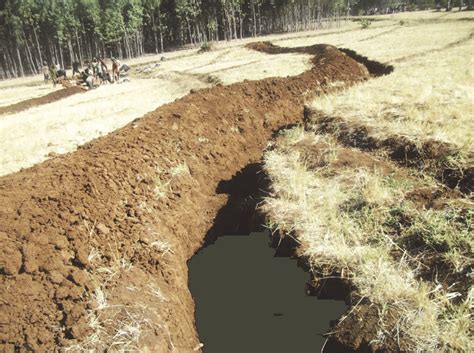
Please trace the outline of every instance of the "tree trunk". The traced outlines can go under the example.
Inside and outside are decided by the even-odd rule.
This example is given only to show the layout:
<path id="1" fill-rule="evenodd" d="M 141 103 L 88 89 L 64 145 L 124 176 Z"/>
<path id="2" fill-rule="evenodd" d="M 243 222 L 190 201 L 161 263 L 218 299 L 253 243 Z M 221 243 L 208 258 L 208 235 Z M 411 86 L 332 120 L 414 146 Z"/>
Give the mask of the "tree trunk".
<path id="1" fill-rule="evenodd" d="M 41 66 L 43 63 L 43 59 L 40 45 L 38 39 L 37 33 L 35 28 L 33 26 L 33 34 L 35 39 L 36 47 L 38 54 L 38 55 L 40 62 Z"/>
<path id="2" fill-rule="evenodd" d="M 12 67 L 12 73 L 14 77 L 18 77 L 19 75 L 19 71 L 18 66 L 14 57 L 13 53 L 9 52 L 10 65 L 8 66 Z"/>
<path id="3" fill-rule="evenodd" d="M 70 59 L 70 63 L 72 66 L 72 61 L 73 63 L 76 59 L 76 57 L 75 57 L 73 49 L 71 40 L 69 38 L 68 41 L 68 47 Z M 64 68 L 65 70 L 65 67 Z"/>
<path id="4" fill-rule="evenodd" d="M 159 8 L 158 9 L 158 24 L 160 31 L 160 45 L 161 51 L 163 54 L 164 50 L 163 35 L 163 32 L 161 20 L 161 12 Z"/>
<path id="5" fill-rule="evenodd" d="M 20 52 L 18 44 L 16 46 L 16 52 L 18 61 L 19 69 L 19 74 L 20 76 L 24 76 L 24 71 L 22 63 L 21 58 Z"/>
<path id="6" fill-rule="evenodd" d="M 83 61 L 82 50 L 79 39 L 77 31 L 77 28 L 75 31 L 75 35 L 78 49 L 79 61 L 81 66 L 83 65 Z"/>
<path id="7" fill-rule="evenodd" d="M 155 23 L 155 17 L 154 12 L 153 10 L 151 18 L 152 20 L 152 29 L 154 37 L 155 51 L 155 53 L 158 53 L 158 42 Z"/>
<path id="8" fill-rule="evenodd" d="M 61 68 L 64 68 L 64 60 L 63 56 L 62 47 L 60 42 L 58 38 L 58 44 L 59 50 L 60 60 Z"/>
<path id="9" fill-rule="evenodd" d="M 318 28 L 322 27 L 321 26 L 321 13 L 322 9 L 321 4 L 321 0 L 318 0 L 318 13 L 317 18 Z"/>
<path id="10" fill-rule="evenodd" d="M 25 38 L 26 52 L 30 67 L 30 70 L 32 74 L 37 75 L 38 73 L 36 69 L 36 66 L 34 61 L 28 44 L 28 39 L 27 41 L 25 36 Z"/>
<path id="11" fill-rule="evenodd" d="M 251 3 L 252 7 L 253 25 L 253 37 L 256 37 L 257 33 L 257 27 L 255 5 L 255 0 L 252 0 Z"/>
<path id="12" fill-rule="evenodd" d="M 237 39 L 238 38 L 237 33 L 236 18 L 235 13 L 235 9 L 233 8 L 232 18 L 233 22 L 233 35 L 234 39 Z"/>
<path id="13" fill-rule="evenodd" d="M 193 38 L 190 25 L 187 16 L 185 19 L 187 26 L 188 32 L 190 43 L 194 45 Z"/>

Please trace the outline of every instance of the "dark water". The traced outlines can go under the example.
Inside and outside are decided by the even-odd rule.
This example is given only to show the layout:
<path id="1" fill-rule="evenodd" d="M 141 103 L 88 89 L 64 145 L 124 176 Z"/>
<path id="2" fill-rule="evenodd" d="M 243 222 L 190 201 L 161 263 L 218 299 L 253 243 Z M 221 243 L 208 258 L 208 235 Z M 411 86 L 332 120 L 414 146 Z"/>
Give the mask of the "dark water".
<path id="1" fill-rule="evenodd" d="M 295 261 L 288 258 L 274 257 L 275 250 L 269 246 L 269 238 L 267 233 L 252 233 L 248 236 L 230 236 L 220 237 L 215 244 L 203 249 L 189 261 L 189 285 L 196 304 L 196 325 L 205 353 L 276 353 L 280 352 L 291 353 L 320 352 L 325 340 L 322 334 L 329 330 L 329 321 L 339 318 L 346 308 L 343 301 L 319 300 L 305 294 L 305 284 L 309 278 L 309 274 L 298 268 Z"/>

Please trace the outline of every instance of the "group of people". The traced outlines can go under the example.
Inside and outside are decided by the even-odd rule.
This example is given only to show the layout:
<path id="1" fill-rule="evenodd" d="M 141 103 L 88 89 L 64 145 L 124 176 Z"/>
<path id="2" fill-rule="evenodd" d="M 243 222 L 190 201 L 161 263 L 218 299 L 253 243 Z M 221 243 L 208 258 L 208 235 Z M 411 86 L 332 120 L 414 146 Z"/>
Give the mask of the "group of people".
<path id="1" fill-rule="evenodd" d="M 109 69 L 103 58 L 95 58 L 91 61 L 85 61 L 83 68 L 77 60 L 72 63 L 72 79 L 81 84 L 86 86 L 91 89 L 105 83 L 110 83 L 119 82 L 121 76 L 125 75 L 130 69 L 128 65 L 119 63 L 121 62 L 113 57 L 111 59 L 112 63 L 111 72 Z M 51 80 L 54 86 L 66 78 L 66 70 L 61 68 L 59 64 L 54 63 L 50 66 L 44 61 L 42 70 L 45 82 Z"/>
<path id="2" fill-rule="evenodd" d="M 62 79 L 66 77 L 66 71 L 60 67 L 61 66 L 57 63 L 53 63 L 50 67 L 46 62 L 43 62 L 42 72 L 43 72 L 44 77 L 44 81 L 47 82 L 51 79 L 53 83 L 54 86 Z"/>

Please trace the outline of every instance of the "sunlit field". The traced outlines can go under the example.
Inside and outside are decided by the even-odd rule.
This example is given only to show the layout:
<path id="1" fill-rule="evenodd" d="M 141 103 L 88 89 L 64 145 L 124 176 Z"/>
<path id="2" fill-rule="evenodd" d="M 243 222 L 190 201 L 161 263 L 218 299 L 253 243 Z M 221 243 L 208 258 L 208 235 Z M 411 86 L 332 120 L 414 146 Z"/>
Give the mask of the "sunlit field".
<path id="1" fill-rule="evenodd" d="M 141 59 L 130 62 L 133 66 L 129 82 L 102 85 L 96 89 L 61 100 L 32 108 L 22 112 L 0 116 L 0 147 L 3 152 L 0 156 L 0 176 L 35 164 L 47 159 L 56 153 L 67 153 L 90 140 L 115 130 L 146 113 L 187 94 L 192 89 L 198 89 L 218 84 L 229 84 L 237 82 L 274 76 L 296 75 L 304 71 L 310 66 L 309 56 L 293 54 L 271 56 L 246 49 L 240 45 L 229 48 L 224 47 L 207 53 L 198 54 L 196 49 L 186 51 L 188 55 L 178 55 L 171 53 L 167 59 L 141 65 Z M 8 80 L 0 90 L 6 95 L 2 98 L 5 105 L 22 101 L 18 97 L 30 98 L 53 92 L 52 84 L 42 84 L 42 77 Z M 56 90 L 61 88 L 58 84 Z"/>
<path id="2" fill-rule="evenodd" d="M 331 115 L 336 115 L 373 126 L 382 132 L 402 134 L 415 140 L 420 137 L 431 138 L 450 143 L 467 152 L 472 152 L 474 124 L 473 114 L 474 108 L 474 76 L 472 52 L 474 51 L 474 43 L 472 22 L 463 19 L 455 20 L 461 16 L 474 16 L 470 13 L 443 16 L 439 23 L 425 22 L 417 22 L 400 25 L 397 32 L 391 32 L 363 43 L 354 43 L 347 46 L 358 52 L 394 65 L 395 70 L 391 75 L 371 80 L 361 85 L 349 89 L 342 94 L 318 98 L 313 103 L 313 107 Z M 383 40 L 391 44 L 386 49 L 375 42 Z M 428 35 L 433 40 L 426 40 Z"/>
<path id="3" fill-rule="evenodd" d="M 358 311 L 358 306 L 364 301 L 375 307 L 378 315 L 377 327 L 372 328 L 375 344 L 395 340 L 407 351 L 454 351 L 467 352 L 473 350 L 471 313 L 474 290 L 472 283 L 473 248 L 472 211 L 474 205 L 468 191 L 464 195 L 456 188 L 450 191 L 428 166 L 421 170 L 409 167 L 403 160 L 392 160 L 383 152 L 367 149 L 344 146 L 335 135 L 317 133 L 317 121 L 313 131 L 306 131 L 301 127 L 283 131 L 265 154 L 264 167 L 271 181 L 271 192 L 260 207 L 268 218 L 269 226 L 280 234 L 294 237 L 298 243 L 298 254 L 308 259 L 311 268 L 318 278 L 338 276 L 351 282 L 356 300 L 349 312 L 341 321 Z M 330 35 L 312 40 L 330 43 L 354 50 L 358 53 L 394 66 L 392 74 L 372 79 L 334 94 L 314 98 L 309 104 L 320 116 L 336 117 L 378 136 L 405 139 L 419 145 L 428 140 L 444 143 L 458 153 L 461 171 L 473 167 L 474 115 L 473 26 L 474 16 L 472 12 L 449 13 L 417 12 L 383 16 L 366 30 Z M 438 199 L 435 204 L 424 203 L 413 197 L 424 193 Z M 293 41 L 279 41 L 283 46 L 308 44 L 306 38 Z M 444 269 L 444 277 L 438 276 L 438 267 Z M 430 271 L 435 271 L 436 277 L 430 277 Z"/>

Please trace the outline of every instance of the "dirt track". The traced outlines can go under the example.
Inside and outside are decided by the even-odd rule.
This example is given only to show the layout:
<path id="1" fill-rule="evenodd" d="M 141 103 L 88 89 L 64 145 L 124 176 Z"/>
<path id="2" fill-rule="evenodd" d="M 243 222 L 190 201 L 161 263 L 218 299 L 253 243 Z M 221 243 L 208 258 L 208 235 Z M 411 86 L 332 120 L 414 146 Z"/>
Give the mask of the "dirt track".
<path id="1" fill-rule="evenodd" d="M 0 115 L 11 113 L 15 113 L 26 110 L 33 107 L 53 102 L 70 96 L 79 93 L 85 92 L 84 88 L 77 86 L 73 86 L 52 92 L 46 95 L 40 97 L 24 100 L 17 103 L 6 106 L 0 107 Z"/>
<path id="2" fill-rule="evenodd" d="M 73 153 L 58 157 L 23 171 L 0 178 L 0 285 L 1 289 L 0 348 L 10 351 L 16 348 L 42 350 L 54 347 L 99 348 L 109 347 L 124 337 L 116 337 L 121 325 L 140 324 L 139 346 L 154 351 L 190 352 L 199 344 L 194 325 L 194 307 L 187 285 L 187 260 L 198 250 L 218 211 L 227 201 L 227 195 L 216 193 L 219 181 L 229 179 L 245 165 L 259 160 L 264 145 L 273 132 L 282 126 L 302 120 L 304 96 L 334 90 L 330 83 L 336 81 L 350 84 L 369 78 L 369 73 L 365 67 L 331 46 L 319 45 L 292 50 L 314 54 L 313 68 L 298 76 L 287 78 L 272 78 L 200 90 L 150 113 L 108 136 L 92 141 Z M 263 50 L 269 45 L 263 44 L 259 48 Z"/>

